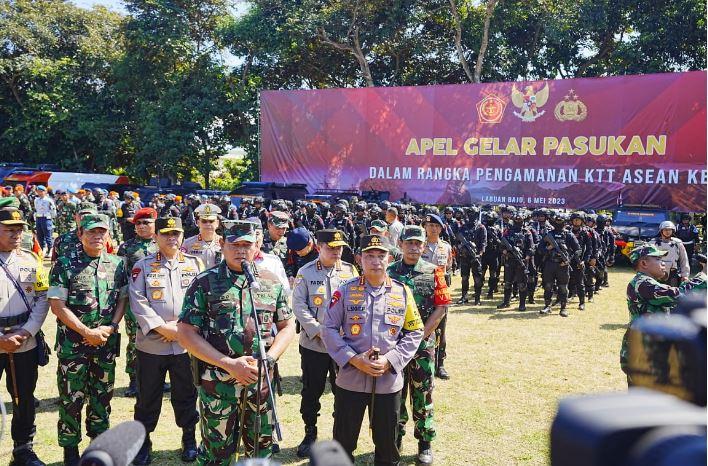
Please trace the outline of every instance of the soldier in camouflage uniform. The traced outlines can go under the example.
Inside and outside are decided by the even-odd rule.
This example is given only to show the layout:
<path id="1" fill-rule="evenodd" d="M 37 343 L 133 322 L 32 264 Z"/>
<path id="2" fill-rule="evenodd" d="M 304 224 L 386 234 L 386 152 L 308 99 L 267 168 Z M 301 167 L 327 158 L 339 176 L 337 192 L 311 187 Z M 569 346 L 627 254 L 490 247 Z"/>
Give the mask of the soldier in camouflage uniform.
<path id="1" fill-rule="evenodd" d="M 56 230 L 59 237 L 71 231 L 76 229 L 76 223 L 75 216 L 78 210 L 78 207 L 76 203 L 70 201 L 67 193 L 63 191 L 56 191 L 59 197 L 57 203 L 57 209 Z"/>
<path id="2" fill-rule="evenodd" d="M 289 216 L 285 213 L 277 211 L 272 212 L 267 222 L 267 230 L 264 235 L 263 243 L 261 249 L 265 253 L 276 255 L 282 261 L 284 266 L 287 264 L 287 239 L 285 235 L 289 224 Z"/>
<path id="3" fill-rule="evenodd" d="M 443 269 L 421 259 L 426 232 L 419 226 L 409 225 L 404 227 L 400 237 L 400 241 L 403 258 L 391 264 L 387 269 L 390 277 L 403 283 L 411 289 L 424 325 L 424 335 L 415 355 L 405 369 L 400 412 L 398 446 L 399 450 L 405 430 L 405 425 L 409 417 L 406 407 L 406 396 L 410 395 L 412 415 L 414 422 L 414 434 L 419 443 L 417 462 L 421 464 L 432 464 L 433 458 L 430 442 L 435 438 L 435 430 L 433 424 L 433 403 L 432 394 L 434 385 L 435 355 L 435 330 L 446 313 L 451 300 Z"/>
<path id="4" fill-rule="evenodd" d="M 110 404 L 113 393 L 115 370 L 115 359 L 120 348 L 118 325 L 123 316 L 127 299 L 127 274 L 123 258 L 105 253 L 105 245 L 108 237 L 109 221 L 105 215 L 89 214 L 81 218 L 79 233 L 83 249 L 76 257 L 60 257 L 54 265 L 50 274 L 48 296 L 52 311 L 57 317 L 56 349 L 58 358 L 57 380 L 59 397 L 58 442 L 64 449 L 64 465 L 77 465 L 79 458 L 78 445 L 81 440 L 81 412 L 84 402 L 88 401 L 86 424 L 88 437 L 94 438 L 109 428 Z"/>
<path id="5" fill-rule="evenodd" d="M 639 317 L 646 314 L 655 313 L 669 314 L 677 305 L 679 297 L 693 290 L 706 290 L 706 265 L 703 263 L 703 271 L 687 281 L 682 282 L 679 287 L 673 287 L 660 282 L 668 273 L 662 258 L 668 253 L 659 249 L 653 244 L 648 244 L 636 248 L 630 252 L 630 259 L 637 273 L 627 286 L 627 302 L 630 315 L 630 322 L 623 339 L 620 355 L 620 362 L 622 370 L 627 374 L 628 386 L 633 385 L 630 375 L 627 373 L 628 367 L 629 326 Z"/>
<path id="6" fill-rule="evenodd" d="M 157 247 L 154 240 L 155 230 L 156 210 L 152 208 L 143 208 L 138 210 L 133 218 L 136 234 L 134 238 L 124 243 L 119 247 L 117 255 L 126 259 L 126 270 L 131 270 L 137 262 L 147 256 L 157 252 Z M 136 352 L 135 343 L 137 331 L 137 323 L 128 303 L 126 308 L 125 319 L 125 327 L 128 340 L 126 351 L 126 366 L 125 371 L 129 376 L 129 385 L 124 396 L 131 397 L 137 396 L 136 373 Z"/>
<path id="7" fill-rule="evenodd" d="M 255 333 L 248 284 L 241 268 L 242 260 L 252 264 L 258 252 L 254 224 L 241 222 L 226 229 L 222 240 L 223 262 L 198 275 L 187 291 L 178 326 L 178 342 L 201 362 L 197 377 L 199 384 L 198 394 L 200 407 L 202 444 L 197 460 L 199 465 L 228 465 L 237 447 L 234 433 L 239 431 L 240 419 L 244 419 L 241 431 L 247 457 L 267 457 L 271 456 L 272 430 L 271 421 L 268 417 L 269 402 L 265 382 L 257 380 L 257 360 L 253 357 L 258 351 L 261 338 L 272 340 L 265 361 L 271 368 L 295 335 L 295 323 L 284 287 L 273 274 L 259 273 L 258 266 L 252 265 L 261 286 L 259 291 L 253 291 L 252 296 L 262 324 L 261 335 Z M 256 401 L 257 381 L 261 388 L 260 407 Z M 260 418 L 261 432 L 255 432 L 256 416 Z M 273 337 L 271 332 L 273 325 L 278 329 L 277 335 Z"/>
<path id="8" fill-rule="evenodd" d="M 78 228 L 75 229 L 63 234 L 55 239 L 52 250 L 52 262 L 56 261 L 60 257 L 75 258 L 82 252 L 82 245 L 78 233 Z M 77 210 L 74 217 L 75 222 L 78 224 L 84 215 L 94 214 L 98 213 L 94 204 L 87 202 L 82 202 L 77 206 Z"/>

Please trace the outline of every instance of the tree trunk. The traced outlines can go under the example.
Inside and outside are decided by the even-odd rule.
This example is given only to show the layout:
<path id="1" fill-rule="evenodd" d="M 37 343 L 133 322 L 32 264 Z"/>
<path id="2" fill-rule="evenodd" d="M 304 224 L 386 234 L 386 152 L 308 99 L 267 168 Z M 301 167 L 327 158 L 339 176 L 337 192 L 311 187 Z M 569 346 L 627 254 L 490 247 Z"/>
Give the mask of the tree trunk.
<path id="1" fill-rule="evenodd" d="M 366 82 L 368 87 L 374 87 L 374 84 L 373 80 L 368 63 L 360 45 L 359 38 L 358 27 L 354 26 L 353 35 L 354 46 L 352 52 L 355 56 L 358 62 L 364 78 Z"/>
<path id="2" fill-rule="evenodd" d="M 480 82 L 483 63 L 487 48 L 489 39 L 489 31 L 491 19 L 495 8 L 499 0 L 489 0 L 486 7 L 484 22 L 483 33 L 479 52 L 477 58 L 474 75 L 474 83 L 479 83 Z"/>
<path id="3" fill-rule="evenodd" d="M 454 0 L 449 0 L 452 15 L 455 28 L 455 44 L 458 58 L 467 77 L 472 82 L 474 82 L 474 78 L 470 70 L 466 57 L 464 55 L 464 51 L 462 45 L 462 29 L 461 22 L 457 8 L 456 1 Z"/>

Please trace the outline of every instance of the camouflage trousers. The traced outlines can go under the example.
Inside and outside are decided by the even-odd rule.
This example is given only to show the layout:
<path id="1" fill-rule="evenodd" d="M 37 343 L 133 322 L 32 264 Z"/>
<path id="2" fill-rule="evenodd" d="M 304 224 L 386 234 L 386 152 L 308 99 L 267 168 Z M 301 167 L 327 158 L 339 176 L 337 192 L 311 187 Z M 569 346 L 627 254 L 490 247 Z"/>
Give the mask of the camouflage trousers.
<path id="1" fill-rule="evenodd" d="M 136 337 L 138 326 L 137 322 L 132 312 L 127 308 L 125 314 L 125 326 L 127 338 L 128 339 L 126 349 L 126 364 L 125 371 L 131 378 L 135 376 L 137 367 Z"/>
<path id="2" fill-rule="evenodd" d="M 105 355 L 81 355 L 71 358 L 59 358 L 57 372 L 57 383 L 59 395 L 58 443 L 60 447 L 77 446 L 81 440 L 81 413 L 84 403 L 88 401 L 86 413 L 86 431 L 88 436 L 92 438 L 109 429 L 110 404 L 113 394 L 115 375 L 115 355 L 111 354 Z"/>
<path id="3" fill-rule="evenodd" d="M 224 382 L 203 380 L 198 391 L 200 414 L 200 425 L 202 441 L 197 460 L 199 465 L 220 466 L 227 466 L 236 450 L 236 440 L 241 419 L 242 395 L 244 387 L 240 385 Z M 254 457 L 255 453 L 254 435 L 256 420 L 256 392 L 254 384 L 247 389 L 246 408 L 241 440 L 244 445 L 246 457 Z M 272 453 L 273 430 L 268 398 L 261 396 L 261 403 L 258 412 L 260 419 L 259 451 L 258 458 L 269 458 Z"/>
<path id="4" fill-rule="evenodd" d="M 401 401 L 399 425 L 399 436 L 403 437 L 405 433 L 405 425 L 409 418 L 405 400 L 410 396 L 412 416 L 414 424 L 414 435 L 417 440 L 432 441 L 436 436 L 433 419 L 433 401 L 432 396 L 434 385 L 434 373 L 435 369 L 434 356 L 434 342 L 427 340 L 422 341 L 415 355 L 404 370 L 404 383 L 401 394 Z"/>

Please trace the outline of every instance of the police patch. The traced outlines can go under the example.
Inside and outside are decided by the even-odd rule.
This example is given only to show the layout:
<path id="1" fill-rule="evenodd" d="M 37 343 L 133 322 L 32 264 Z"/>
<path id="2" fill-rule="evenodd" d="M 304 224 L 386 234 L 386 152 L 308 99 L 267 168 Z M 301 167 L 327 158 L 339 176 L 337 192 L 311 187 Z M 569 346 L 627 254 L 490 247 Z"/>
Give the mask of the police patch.
<path id="1" fill-rule="evenodd" d="M 355 336 L 360 334 L 361 330 L 361 325 L 359 324 L 352 324 L 351 327 L 351 334 Z"/>
<path id="2" fill-rule="evenodd" d="M 153 290 L 151 294 L 152 299 L 154 300 L 158 300 L 162 299 L 163 295 L 162 290 L 158 290 Z"/>
<path id="3" fill-rule="evenodd" d="M 317 295 L 313 297 L 313 304 L 316 306 L 321 306 L 323 303 L 323 297 L 319 295 Z"/>

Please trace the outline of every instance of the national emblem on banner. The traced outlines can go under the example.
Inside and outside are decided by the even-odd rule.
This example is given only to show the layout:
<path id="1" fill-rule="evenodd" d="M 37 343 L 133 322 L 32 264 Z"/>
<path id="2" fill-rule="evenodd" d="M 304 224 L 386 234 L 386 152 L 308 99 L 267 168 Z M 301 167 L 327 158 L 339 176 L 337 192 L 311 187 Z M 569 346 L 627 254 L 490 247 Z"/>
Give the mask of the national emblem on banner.
<path id="1" fill-rule="evenodd" d="M 573 89 L 571 89 L 568 94 L 565 95 L 563 100 L 559 102 L 555 107 L 554 114 L 555 118 L 559 121 L 575 121 L 577 122 L 585 120 L 587 116 L 587 107 L 579 98 Z"/>
<path id="2" fill-rule="evenodd" d="M 513 104 L 521 110 L 519 112 L 513 111 L 514 115 L 518 117 L 525 122 L 533 122 L 544 114 L 545 110 L 538 111 L 547 103 L 549 96 L 549 87 L 547 82 L 544 87 L 539 91 L 535 91 L 532 85 L 526 86 L 523 93 L 517 89 L 515 83 L 512 87 L 511 99 Z"/>
<path id="3" fill-rule="evenodd" d="M 506 102 L 496 95 L 491 94 L 486 96 L 476 104 L 480 124 L 481 123 L 486 123 L 495 124 L 501 122 L 504 112 L 506 106 Z"/>

